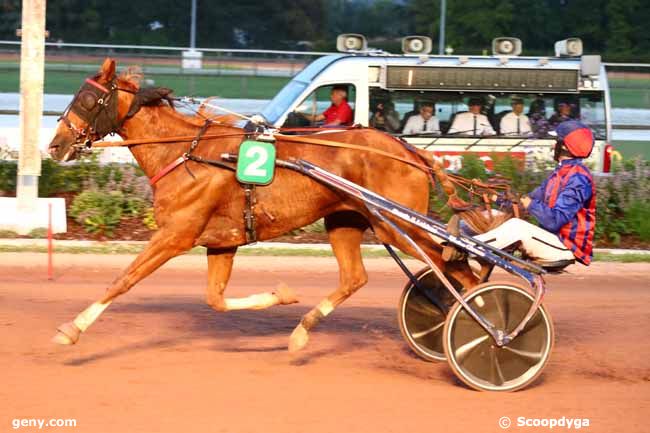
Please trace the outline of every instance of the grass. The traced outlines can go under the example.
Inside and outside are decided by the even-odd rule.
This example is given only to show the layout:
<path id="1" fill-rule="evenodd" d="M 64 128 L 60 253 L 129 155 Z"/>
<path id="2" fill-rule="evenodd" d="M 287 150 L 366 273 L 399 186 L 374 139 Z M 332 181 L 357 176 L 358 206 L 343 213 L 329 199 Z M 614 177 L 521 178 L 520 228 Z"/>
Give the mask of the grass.
<path id="1" fill-rule="evenodd" d="M 650 263 L 650 254 L 630 253 L 621 254 L 599 253 L 594 254 L 594 261 L 607 262 L 634 263 Z"/>
<path id="2" fill-rule="evenodd" d="M 270 99 L 288 82 L 288 78 L 276 77 L 217 76 L 171 75 L 147 75 L 148 80 L 153 78 L 155 85 L 172 88 L 178 96 L 217 96 L 225 98 Z M 88 74 L 83 72 L 48 71 L 45 77 L 45 94 L 74 94 Z M 19 92 L 19 70 L 0 70 L 0 92 Z"/>
<path id="3" fill-rule="evenodd" d="M 644 78 L 609 78 L 609 83 L 611 91 L 612 107 L 631 108 L 646 108 L 650 107 L 650 79 Z"/>
<path id="4" fill-rule="evenodd" d="M 237 255 L 244 256 L 272 256 L 295 257 L 333 257 L 331 250 L 325 250 L 306 248 L 287 249 L 283 248 L 273 249 L 251 247 L 240 249 Z M 55 246 L 55 253 L 82 254 L 136 254 L 142 251 L 144 245 L 114 244 L 107 244 L 87 247 L 63 246 Z M 632 253 L 619 254 L 603 253 L 596 253 L 593 261 L 608 262 L 633 263 L 650 263 L 650 254 Z M 46 253 L 48 249 L 44 246 L 14 246 L 0 245 L 0 253 Z M 389 256 L 385 250 L 369 249 L 362 249 L 363 258 L 384 258 Z M 186 254 L 195 255 L 204 255 L 206 250 L 202 247 L 195 247 Z M 408 257 L 400 253 L 401 258 Z"/>
<path id="5" fill-rule="evenodd" d="M 188 96 L 217 96 L 228 98 L 271 99 L 290 79 L 279 77 L 212 76 L 177 75 L 171 74 L 147 74 L 147 78 L 153 79 L 156 85 L 172 88 L 177 95 Z M 612 101 L 613 107 L 636 108 L 648 108 L 650 104 L 650 79 L 633 79 L 627 80 L 610 78 Z M 47 71 L 45 79 L 45 93 L 70 94 L 74 93 L 89 73 L 73 71 Z M 19 92 L 19 70 L 13 67 L 9 68 L 0 68 L 0 92 Z"/>
<path id="6" fill-rule="evenodd" d="M 631 141 L 615 140 L 613 144 L 615 149 L 626 159 L 630 159 L 639 156 L 643 157 L 646 160 L 650 160 L 650 141 Z"/>

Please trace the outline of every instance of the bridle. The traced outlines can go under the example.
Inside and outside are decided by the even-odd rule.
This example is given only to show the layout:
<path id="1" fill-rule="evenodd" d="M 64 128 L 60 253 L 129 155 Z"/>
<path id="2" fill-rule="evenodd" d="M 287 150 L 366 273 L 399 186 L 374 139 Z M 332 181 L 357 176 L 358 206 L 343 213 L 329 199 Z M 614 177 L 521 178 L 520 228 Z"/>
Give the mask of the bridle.
<path id="1" fill-rule="evenodd" d="M 93 78 L 86 78 L 84 83 L 74 96 L 72 100 L 58 119 L 64 123 L 72 133 L 75 139 L 73 147 L 79 150 L 89 149 L 92 142 L 98 140 L 107 135 L 116 133 L 120 131 L 125 120 L 134 115 L 130 107 L 128 115 L 118 121 L 117 92 L 122 91 L 134 94 L 138 92 L 118 86 L 115 78 L 106 86 L 99 83 Z M 78 127 L 68 118 L 71 111 L 87 124 L 87 128 Z"/>

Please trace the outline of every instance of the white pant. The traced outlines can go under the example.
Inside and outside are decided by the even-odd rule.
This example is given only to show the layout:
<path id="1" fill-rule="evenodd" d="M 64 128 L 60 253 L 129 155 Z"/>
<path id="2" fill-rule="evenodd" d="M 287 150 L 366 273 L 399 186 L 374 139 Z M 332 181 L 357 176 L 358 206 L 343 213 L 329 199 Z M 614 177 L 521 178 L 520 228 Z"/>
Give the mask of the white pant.
<path id="1" fill-rule="evenodd" d="M 474 237 L 482 242 L 487 243 L 499 249 L 507 248 L 517 242 L 521 242 L 520 249 L 528 256 L 536 260 L 544 262 L 552 262 L 564 260 L 573 260 L 575 255 L 561 242 L 558 236 L 545 230 L 542 228 L 517 218 L 512 218 L 494 229 Z"/>

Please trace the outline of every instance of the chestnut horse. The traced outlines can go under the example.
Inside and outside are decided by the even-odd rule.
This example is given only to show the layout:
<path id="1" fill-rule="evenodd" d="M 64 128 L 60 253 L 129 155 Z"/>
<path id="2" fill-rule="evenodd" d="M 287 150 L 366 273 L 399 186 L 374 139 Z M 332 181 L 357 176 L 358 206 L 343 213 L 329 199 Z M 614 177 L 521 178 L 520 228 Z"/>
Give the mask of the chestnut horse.
<path id="1" fill-rule="evenodd" d="M 247 243 L 243 215 L 245 204 L 244 190 L 230 170 L 193 161 L 187 161 L 160 179 L 153 187 L 155 218 L 159 228 L 145 248 L 130 265 L 107 289 L 104 295 L 70 322 L 60 326 L 54 341 L 63 344 L 74 344 L 111 302 L 169 260 L 196 246 L 206 246 L 208 267 L 207 303 L 219 312 L 241 309 L 260 309 L 298 302 L 292 290 L 284 288 L 243 298 L 225 298 L 224 292 L 232 271 L 233 259 L 238 247 Z M 129 147 L 139 165 L 150 179 L 188 150 L 189 141 L 161 142 L 162 137 L 195 136 L 205 123 L 204 117 L 181 114 L 175 110 L 165 89 L 140 90 L 137 77 L 128 73 L 116 75 L 115 61 L 107 58 L 95 78 L 86 80 L 61 119 L 49 148 L 50 155 L 56 160 L 70 160 L 77 156 L 79 145 L 88 139 L 95 140 L 110 132 L 117 132 L 126 140 L 141 139 L 145 143 Z M 409 255 L 417 257 L 417 253 L 387 225 L 372 215 L 360 201 L 336 192 L 308 177 L 287 169 L 277 168 L 272 185 L 257 188 L 256 222 L 258 240 L 271 239 L 324 217 L 330 243 L 339 266 L 340 276 L 338 287 L 302 318 L 290 337 L 289 350 L 300 350 L 308 342 L 308 331 L 368 281 L 360 249 L 363 232 L 370 226 L 381 242 L 393 245 Z M 382 155 L 357 149 L 339 149 L 285 141 L 279 135 L 276 144 L 278 159 L 302 158 L 416 211 L 426 214 L 429 201 L 429 175 L 421 169 Z M 399 158 L 412 160 L 418 157 L 393 137 L 372 129 L 351 129 L 320 134 L 318 138 L 370 147 L 393 154 Z M 199 141 L 193 153 L 207 159 L 218 160 L 223 152 L 236 153 L 246 133 L 241 129 L 216 120 L 204 132 L 208 137 Z M 411 235 L 437 265 L 468 288 L 476 284 L 476 278 L 465 261 L 445 262 L 441 257 L 442 247 L 434 243 L 428 234 L 401 221 L 394 222 Z"/>

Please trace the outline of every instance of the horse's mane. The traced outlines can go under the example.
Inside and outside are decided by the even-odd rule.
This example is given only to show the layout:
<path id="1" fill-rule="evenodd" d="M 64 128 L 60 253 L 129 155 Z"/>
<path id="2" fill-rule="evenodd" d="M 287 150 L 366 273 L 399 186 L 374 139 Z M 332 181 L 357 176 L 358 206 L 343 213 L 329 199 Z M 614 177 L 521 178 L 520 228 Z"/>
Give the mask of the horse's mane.
<path id="1" fill-rule="evenodd" d="M 193 114 L 180 113 L 176 109 L 176 99 L 173 94 L 173 89 L 165 87 L 141 87 L 143 76 L 141 68 L 137 66 L 132 66 L 123 70 L 117 77 L 117 79 L 120 85 L 135 93 L 135 101 L 130 110 L 128 116 L 133 116 L 142 106 L 167 108 L 172 116 L 177 119 L 193 126 L 200 127 L 209 119 L 217 125 L 237 128 L 234 124 L 238 117 L 231 115 L 207 115 L 209 114 L 202 106 Z"/>

